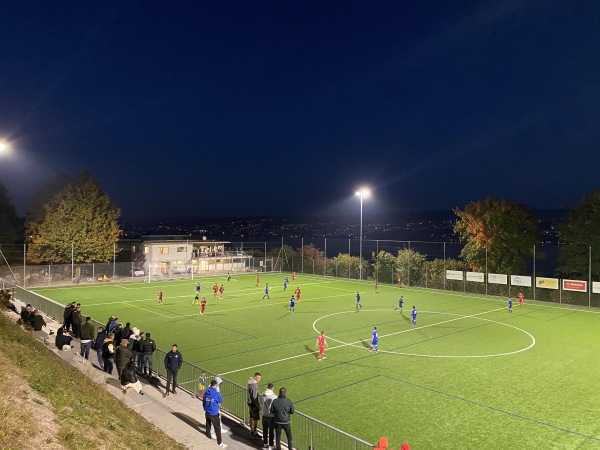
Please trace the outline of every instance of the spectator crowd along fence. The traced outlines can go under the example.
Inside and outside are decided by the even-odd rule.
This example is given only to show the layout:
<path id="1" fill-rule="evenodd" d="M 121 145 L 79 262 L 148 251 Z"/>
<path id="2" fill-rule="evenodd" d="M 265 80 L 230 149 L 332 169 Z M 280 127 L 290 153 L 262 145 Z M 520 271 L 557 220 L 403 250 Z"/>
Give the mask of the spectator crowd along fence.
<path id="1" fill-rule="evenodd" d="M 599 265 L 600 249 L 582 248 L 582 274 L 572 279 L 555 278 L 559 252 L 558 244 L 535 245 L 525 261 L 526 269 L 524 273 L 508 274 L 470 272 L 466 263 L 459 258 L 463 244 L 443 242 L 363 240 L 362 248 L 363 260 L 358 259 L 359 239 L 330 239 L 279 238 L 257 242 L 220 242 L 219 251 L 198 253 L 188 241 L 169 242 L 172 252 L 150 258 L 150 254 L 134 261 L 121 262 L 117 260 L 133 256 L 123 249 L 116 251 L 113 262 L 79 264 L 75 247 L 71 264 L 57 264 L 43 265 L 26 263 L 26 246 L 0 246 L 3 257 L 0 264 L 0 286 L 34 287 L 65 284 L 140 281 L 159 281 L 167 279 L 186 279 L 216 275 L 261 272 L 294 272 L 330 276 L 339 278 L 371 280 L 376 279 L 381 283 L 398 283 L 404 286 L 428 288 L 507 297 L 522 293 L 527 299 L 600 307 L 600 277 L 592 268 Z M 186 250 L 177 256 L 180 249 Z"/>
<path id="2" fill-rule="evenodd" d="M 291 417 L 291 425 L 294 432 L 294 447 L 301 448 L 340 450 L 372 450 L 373 445 L 338 429 L 300 412 L 296 411 Z M 226 413 L 236 418 L 242 423 L 249 424 L 249 412 L 247 402 L 247 388 L 223 378 L 219 388 L 224 400 L 223 408 Z M 57 321 L 61 323 L 65 306 L 36 293 L 20 287 L 14 287 L 15 298 L 25 304 L 30 304 L 36 309 Z M 204 379 L 209 382 L 218 375 L 193 364 L 184 361 L 182 366 L 178 373 L 178 387 L 186 390 L 192 395 L 197 395 L 199 387 L 199 380 Z M 166 370 L 163 363 L 166 352 L 158 348 L 153 355 L 152 372 L 166 379 Z M 94 327 L 104 326 L 104 324 L 92 319 Z"/>

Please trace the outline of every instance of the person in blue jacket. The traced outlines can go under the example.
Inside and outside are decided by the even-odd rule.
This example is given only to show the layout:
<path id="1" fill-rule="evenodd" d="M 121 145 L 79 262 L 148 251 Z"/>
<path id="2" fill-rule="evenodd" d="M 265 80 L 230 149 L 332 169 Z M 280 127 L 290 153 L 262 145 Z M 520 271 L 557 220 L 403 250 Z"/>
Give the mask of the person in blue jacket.
<path id="1" fill-rule="evenodd" d="M 218 445 L 222 448 L 226 448 L 228 446 L 222 442 L 220 419 L 220 409 L 223 401 L 221 395 L 217 389 L 218 383 L 216 379 L 212 379 L 210 386 L 206 391 L 202 399 L 203 404 L 203 408 L 205 412 L 206 424 L 206 436 L 211 440 L 211 428 L 214 427 Z"/>

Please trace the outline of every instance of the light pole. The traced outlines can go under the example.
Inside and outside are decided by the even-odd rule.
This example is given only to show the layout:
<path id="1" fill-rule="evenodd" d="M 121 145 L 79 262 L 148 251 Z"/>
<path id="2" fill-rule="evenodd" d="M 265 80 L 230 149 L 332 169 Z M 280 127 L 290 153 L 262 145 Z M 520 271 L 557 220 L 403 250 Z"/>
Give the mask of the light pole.
<path id="1" fill-rule="evenodd" d="M 354 193 L 356 196 L 360 197 L 360 229 L 359 252 L 359 279 L 362 280 L 362 252 L 363 230 L 363 199 L 369 196 L 370 192 L 367 188 L 362 188 Z"/>

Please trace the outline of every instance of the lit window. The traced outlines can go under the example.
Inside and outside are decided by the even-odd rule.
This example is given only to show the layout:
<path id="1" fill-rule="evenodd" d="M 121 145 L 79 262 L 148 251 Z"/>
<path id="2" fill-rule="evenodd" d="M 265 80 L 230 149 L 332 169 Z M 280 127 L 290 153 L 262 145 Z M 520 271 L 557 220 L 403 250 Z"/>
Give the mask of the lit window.
<path id="1" fill-rule="evenodd" d="M 185 252 L 186 250 L 186 248 L 184 247 L 177 247 L 177 252 Z"/>
<path id="2" fill-rule="evenodd" d="M 169 254 L 169 248 L 167 247 L 160 247 L 159 249 L 159 253 L 162 254 Z"/>

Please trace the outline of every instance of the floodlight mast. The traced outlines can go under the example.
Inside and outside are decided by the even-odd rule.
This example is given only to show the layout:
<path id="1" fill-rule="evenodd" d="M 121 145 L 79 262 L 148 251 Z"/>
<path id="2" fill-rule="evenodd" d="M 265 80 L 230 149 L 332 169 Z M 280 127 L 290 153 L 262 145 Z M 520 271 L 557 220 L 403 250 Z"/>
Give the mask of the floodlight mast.
<path id="1" fill-rule="evenodd" d="M 370 195 L 370 191 L 366 188 L 362 188 L 354 193 L 356 196 L 360 197 L 360 228 L 359 251 L 359 279 L 362 280 L 362 255 L 363 233 L 363 199 Z"/>

